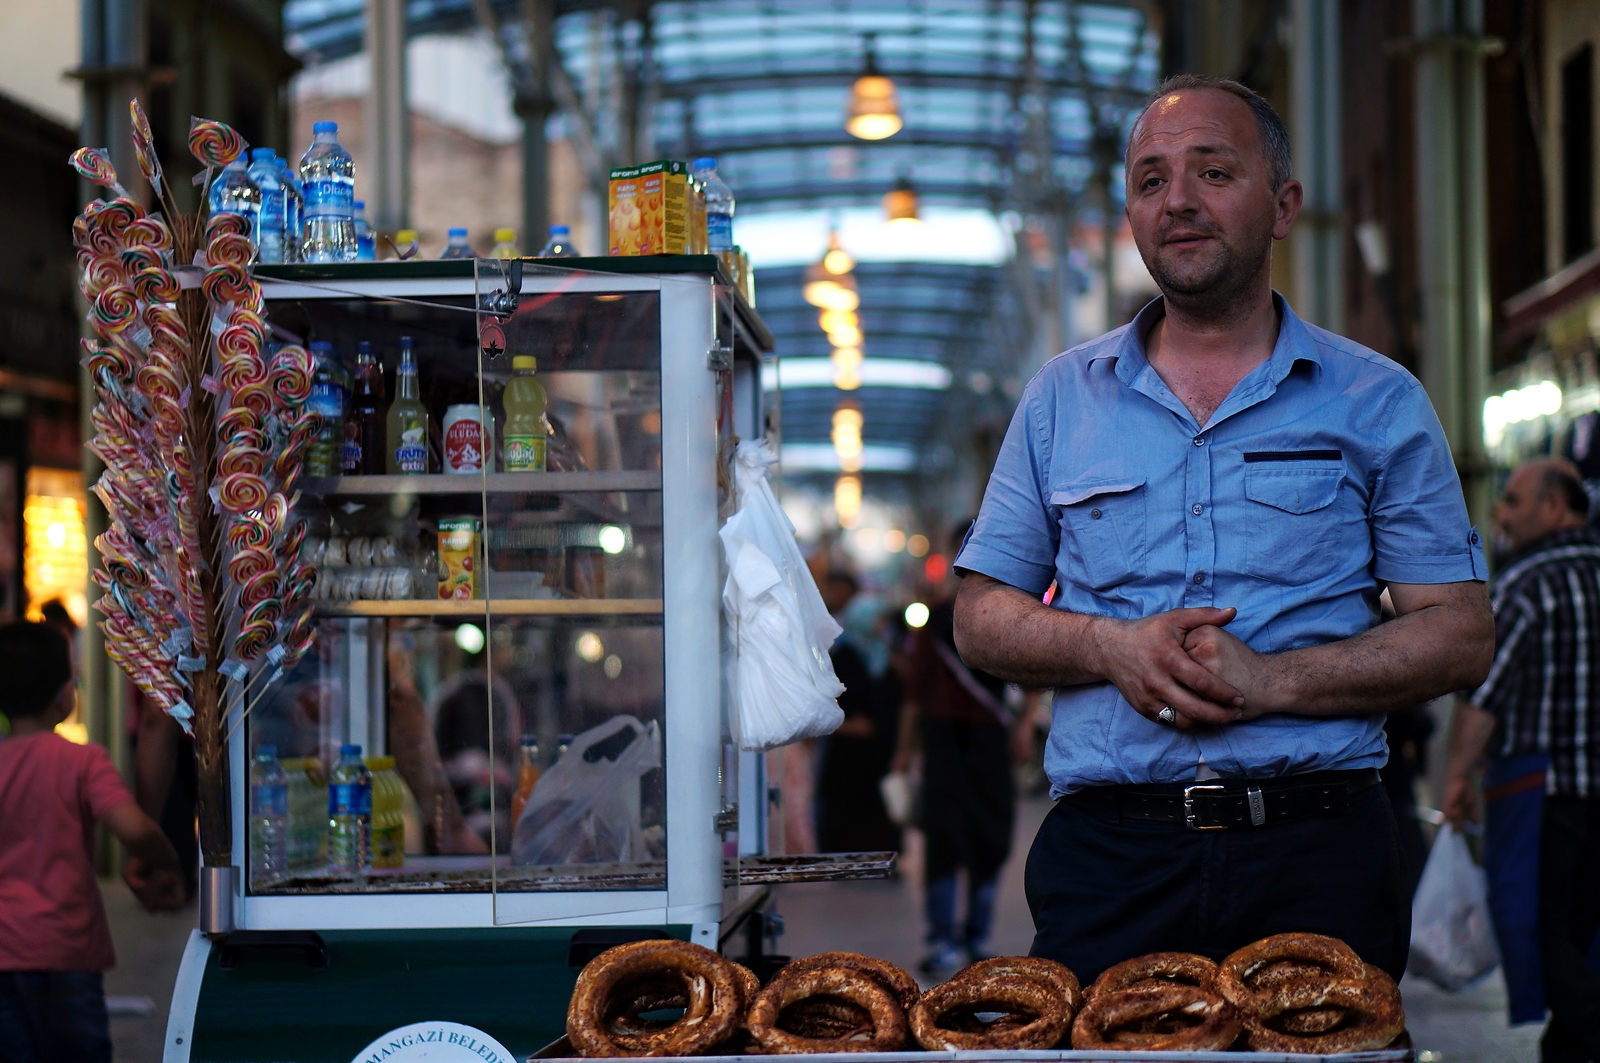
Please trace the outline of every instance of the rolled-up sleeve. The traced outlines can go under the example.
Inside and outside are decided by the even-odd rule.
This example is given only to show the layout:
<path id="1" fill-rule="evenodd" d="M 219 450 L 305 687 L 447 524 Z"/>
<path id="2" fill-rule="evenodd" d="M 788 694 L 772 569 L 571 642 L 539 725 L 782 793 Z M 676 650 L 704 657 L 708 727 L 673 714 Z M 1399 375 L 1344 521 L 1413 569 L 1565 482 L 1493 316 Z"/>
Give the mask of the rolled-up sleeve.
<path id="1" fill-rule="evenodd" d="M 1429 584 L 1486 580 L 1487 574 L 1479 533 L 1470 525 L 1460 484 L 1443 430 L 1423 387 L 1415 383 L 1396 401 L 1389 420 L 1385 451 L 1375 479 L 1370 512 L 1377 576 L 1383 582 Z"/>
<path id="2" fill-rule="evenodd" d="M 1042 595 L 1054 579 L 1060 529 L 1045 502 L 1048 471 L 1045 463 L 1051 431 L 1041 374 L 1031 382 L 1014 414 L 985 492 L 982 507 L 954 564 L 960 569 L 982 574 L 1035 595 Z"/>

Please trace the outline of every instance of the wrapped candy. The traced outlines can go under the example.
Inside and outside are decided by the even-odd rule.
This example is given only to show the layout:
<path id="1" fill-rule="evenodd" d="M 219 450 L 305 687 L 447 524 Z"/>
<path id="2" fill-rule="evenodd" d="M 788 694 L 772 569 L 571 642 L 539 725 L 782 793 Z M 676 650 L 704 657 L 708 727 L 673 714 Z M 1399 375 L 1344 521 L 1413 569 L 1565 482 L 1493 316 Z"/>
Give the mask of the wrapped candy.
<path id="1" fill-rule="evenodd" d="M 138 297 L 148 303 L 159 303 L 168 304 L 176 302 L 180 292 L 180 286 L 174 275 L 158 264 L 141 270 L 132 276 L 131 283 Z M 150 322 L 147 316 L 146 321 L 148 327 Z M 152 326 L 152 334 L 156 331 Z"/>
<path id="2" fill-rule="evenodd" d="M 221 168 L 239 158 L 246 149 L 246 142 L 233 128 L 221 122 L 192 117 L 188 142 L 192 154 L 203 166 Z"/>
<path id="3" fill-rule="evenodd" d="M 228 233 L 249 236 L 251 223 L 247 216 L 230 212 L 211 215 L 206 224 L 205 235 L 207 244 L 216 239 L 219 234 Z"/>
<path id="4" fill-rule="evenodd" d="M 251 282 L 248 274 L 243 266 L 231 264 L 215 265 L 209 269 L 202 280 L 201 288 L 207 299 L 214 304 L 221 305 L 244 300 L 251 290 Z"/>
<path id="5" fill-rule="evenodd" d="M 206 252 L 207 261 L 213 266 L 230 265 L 242 268 L 249 265 L 254 255 L 255 250 L 249 236 L 241 233 L 219 232 L 208 244 Z"/>
<path id="6" fill-rule="evenodd" d="M 126 197 L 126 191 L 118 182 L 118 177 L 107 152 L 103 149 L 79 148 L 69 158 L 70 165 L 84 178 L 92 183 L 105 187 L 119 197 Z"/>
<path id="7" fill-rule="evenodd" d="M 260 508 L 267 500 L 269 489 L 265 479 L 259 474 L 243 472 L 218 477 L 218 503 L 224 509 L 232 513 L 242 513 Z"/>
<path id="8" fill-rule="evenodd" d="M 163 175 L 159 159 L 154 149 L 154 139 L 148 120 L 138 101 L 135 97 L 129 104 L 130 116 L 133 132 L 132 138 L 136 156 L 142 172 L 156 193 L 158 197 L 164 196 Z"/>

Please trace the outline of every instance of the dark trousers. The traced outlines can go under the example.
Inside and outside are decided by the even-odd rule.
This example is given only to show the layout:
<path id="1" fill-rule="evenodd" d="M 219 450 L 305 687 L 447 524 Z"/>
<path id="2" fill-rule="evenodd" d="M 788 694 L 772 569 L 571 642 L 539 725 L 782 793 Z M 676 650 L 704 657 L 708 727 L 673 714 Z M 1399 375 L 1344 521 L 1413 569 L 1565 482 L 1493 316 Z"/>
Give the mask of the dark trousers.
<path id="1" fill-rule="evenodd" d="M 980 948 L 989 936 L 1000 871 L 1009 857 L 1015 806 L 1006 729 L 996 722 L 978 722 L 929 717 L 924 719 L 923 812 L 925 839 L 925 898 L 929 942 Z M 968 906 L 964 928 L 956 931 L 957 870 L 966 869 Z"/>
<path id="2" fill-rule="evenodd" d="M 112 1046 L 100 972 L 0 971 L 0 1063 L 112 1063 Z"/>
<path id="3" fill-rule="evenodd" d="M 1408 956 L 1410 928 L 1409 885 L 1388 799 L 1380 786 L 1352 795 L 1346 812 L 1263 827 L 1196 832 L 1179 825 L 1122 818 L 1105 802 L 1064 797 L 1044 820 L 1029 856 L 1024 884 L 1037 931 L 1031 953 L 1067 964 L 1086 985 L 1114 963 L 1156 951 L 1188 951 L 1218 959 L 1262 937 L 1283 932 L 1314 932 L 1342 938 L 1363 958 L 1400 978 Z"/>
<path id="4" fill-rule="evenodd" d="M 1543 1063 L 1576 1063 L 1600 1060 L 1600 978 L 1584 958 L 1600 927 L 1600 800 L 1547 796 L 1544 803 L 1539 872 L 1539 903 L 1538 926 L 1546 999 L 1552 1015 L 1540 1045 Z"/>

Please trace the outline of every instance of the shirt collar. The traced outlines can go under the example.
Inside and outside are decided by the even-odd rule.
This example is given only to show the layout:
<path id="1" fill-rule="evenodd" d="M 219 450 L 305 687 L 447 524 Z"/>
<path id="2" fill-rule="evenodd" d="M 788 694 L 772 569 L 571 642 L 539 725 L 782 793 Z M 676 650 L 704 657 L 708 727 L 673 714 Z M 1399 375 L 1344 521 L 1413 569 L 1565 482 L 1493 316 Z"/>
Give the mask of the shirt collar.
<path id="1" fill-rule="evenodd" d="M 1505 567 L 1509 569 L 1511 565 L 1522 561 L 1539 554 L 1578 544 L 1591 545 L 1600 545 L 1600 537 L 1592 526 L 1586 526 L 1563 529 L 1548 533 L 1507 558 Z"/>
<path id="2" fill-rule="evenodd" d="M 1297 362 L 1306 361 L 1318 367 L 1322 365 L 1316 343 L 1309 330 L 1281 295 L 1273 290 L 1273 300 L 1281 315 L 1281 324 L 1273 352 L 1265 365 L 1264 379 L 1258 382 L 1274 388 L 1287 376 Z M 1089 357 L 1089 364 L 1105 359 L 1115 359 L 1117 376 L 1129 386 L 1148 365 L 1144 339 L 1157 321 L 1165 314 L 1164 299 L 1158 296 L 1145 305 L 1115 341 Z M 1250 376 L 1261 372 L 1259 366 Z"/>

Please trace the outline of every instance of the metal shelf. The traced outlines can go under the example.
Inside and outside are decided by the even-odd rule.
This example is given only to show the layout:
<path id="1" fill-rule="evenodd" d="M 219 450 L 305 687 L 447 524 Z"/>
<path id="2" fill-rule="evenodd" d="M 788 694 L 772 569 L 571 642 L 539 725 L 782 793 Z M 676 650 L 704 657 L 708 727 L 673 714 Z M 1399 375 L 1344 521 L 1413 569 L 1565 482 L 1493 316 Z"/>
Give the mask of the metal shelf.
<path id="1" fill-rule="evenodd" d="M 622 615 L 659 616 L 664 612 L 662 598 L 650 599 L 580 599 L 482 600 L 388 600 L 321 602 L 315 606 L 316 615 L 331 617 L 480 617 L 487 613 L 498 616 L 532 615 L 537 616 L 618 616 Z"/>
<path id="2" fill-rule="evenodd" d="M 547 493 L 648 491 L 661 489 L 660 470 L 622 470 L 591 472 L 532 472 L 490 473 L 486 479 L 480 473 L 309 477 L 302 482 L 303 492 L 325 496 L 348 495 L 453 495 L 481 494 L 485 489 L 490 493 L 534 494 Z"/>

